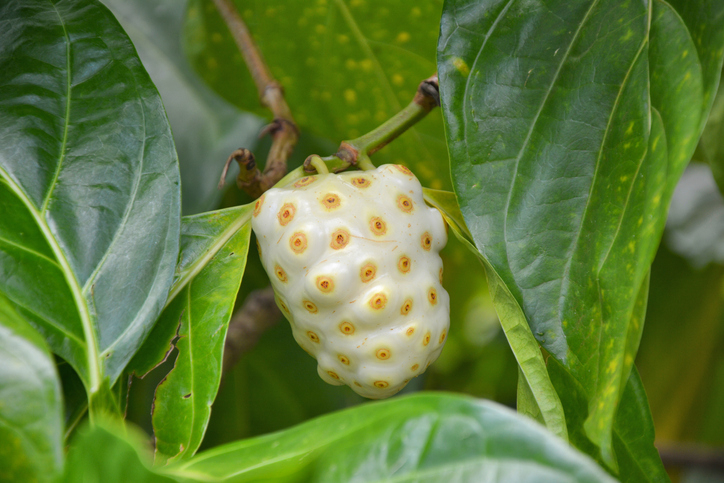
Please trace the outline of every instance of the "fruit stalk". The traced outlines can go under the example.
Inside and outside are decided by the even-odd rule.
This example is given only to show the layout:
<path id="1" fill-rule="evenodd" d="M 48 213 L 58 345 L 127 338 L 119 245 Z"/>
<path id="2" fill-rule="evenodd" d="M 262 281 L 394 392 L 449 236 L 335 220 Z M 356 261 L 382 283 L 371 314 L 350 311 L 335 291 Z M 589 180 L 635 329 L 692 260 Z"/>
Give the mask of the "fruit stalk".
<path id="1" fill-rule="evenodd" d="M 282 87 L 272 76 L 245 23 L 230 0 L 213 0 L 231 33 L 246 63 L 252 77 L 257 87 L 261 104 L 271 110 L 274 120 L 261 133 L 272 135 L 272 145 L 266 161 L 263 174 L 259 169 L 252 153 L 245 149 L 239 149 L 233 152 L 226 161 L 219 186 L 223 186 L 228 167 L 233 160 L 237 161 L 240 167 L 240 172 L 237 178 L 237 185 L 255 199 L 279 181 L 287 173 L 287 161 L 298 141 L 299 131 L 284 96 Z"/>

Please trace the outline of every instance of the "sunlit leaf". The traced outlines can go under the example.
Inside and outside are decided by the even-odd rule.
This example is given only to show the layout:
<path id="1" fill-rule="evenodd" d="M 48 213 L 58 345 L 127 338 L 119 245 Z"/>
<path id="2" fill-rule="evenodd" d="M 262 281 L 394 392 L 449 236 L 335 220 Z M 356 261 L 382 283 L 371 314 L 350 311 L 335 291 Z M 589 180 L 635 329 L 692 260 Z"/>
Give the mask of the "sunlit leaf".
<path id="1" fill-rule="evenodd" d="M 0 289 L 22 315 L 43 334 L 52 350 L 68 361 L 78 373 L 91 394 L 99 393 L 116 379 L 145 338 L 163 306 L 172 279 L 178 251 L 179 211 L 179 174 L 173 142 L 161 101 L 124 31 L 105 7 L 92 0 L 56 3 L 36 0 L 2 2 L 0 14 L 4 28 L 0 29 L 0 177 Z"/>
<path id="2" fill-rule="evenodd" d="M 591 460 L 552 435 L 539 425 L 500 405 L 464 397 L 428 393 L 377 403 L 370 403 L 315 419 L 285 431 L 226 445 L 201 453 L 188 462 L 165 467 L 169 475 L 201 480 L 223 480 L 229 482 L 256 481 L 364 482 L 399 481 L 439 482 L 444 481 L 466 481 L 482 483 L 521 481 L 550 482 L 608 482 L 613 480 Z"/>
<path id="3" fill-rule="evenodd" d="M 616 467 L 611 434 L 617 405 L 630 372 L 643 325 L 635 315 L 637 299 L 660 238 L 671 193 L 693 151 L 719 78 L 724 42 L 720 2 L 643 3 L 606 0 L 538 2 L 450 0 L 443 12 L 438 64 L 454 184 L 463 215 L 477 247 L 512 293 L 539 342 L 569 371 L 582 388 L 587 408 L 586 435 L 599 449 L 606 464 Z"/>
<path id="4" fill-rule="evenodd" d="M 435 47 L 439 31 L 441 1 L 376 0 L 372 1 L 342 0 L 317 1 L 279 0 L 245 0 L 234 2 L 252 33 L 271 72 L 281 84 L 293 114 L 301 129 L 339 141 L 363 135 L 388 119 L 411 101 L 419 83 L 435 72 Z M 190 0 L 188 8 L 184 39 L 187 54 L 196 71 L 223 97 L 241 108 L 267 116 L 268 112 L 260 107 L 256 88 L 226 26 L 210 0 Z M 436 110 L 414 128 L 374 156 L 375 164 L 394 163 L 408 165 L 426 185 L 438 189 L 450 189 L 446 150 L 440 113 Z"/>
<path id="5" fill-rule="evenodd" d="M 55 481 L 63 466 L 63 426 L 61 389 L 53 358 L 41 336 L 24 320 L 14 310 L 4 297 L 0 296 L 0 442 L 0 481 L 27 481 L 48 482 Z"/>

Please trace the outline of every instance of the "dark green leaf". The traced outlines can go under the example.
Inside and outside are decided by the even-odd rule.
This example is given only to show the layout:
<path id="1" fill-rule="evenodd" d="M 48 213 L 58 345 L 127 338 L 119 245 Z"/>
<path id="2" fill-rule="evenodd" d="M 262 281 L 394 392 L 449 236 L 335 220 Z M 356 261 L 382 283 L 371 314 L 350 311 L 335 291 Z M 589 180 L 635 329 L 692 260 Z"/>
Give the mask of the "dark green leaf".
<path id="1" fill-rule="evenodd" d="M 54 481 L 63 466 L 63 426 L 61 389 L 53 358 L 41 336 L 24 320 L 16 313 L 6 299 L 0 295 L 0 442 L 0 481 L 47 482 Z"/>
<path id="2" fill-rule="evenodd" d="M 613 447 L 618 466 L 621 481 L 634 483 L 643 482 L 667 482 L 669 479 L 654 444 L 654 427 L 644 389 L 637 371 L 633 368 L 622 394 L 622 398 L 614 421 L 613 432 Z M 557 360 L 550 358 L 548 366 L 552 381 L 561 394 L 562 402 L 567 409 L 566 416 L 571 443 L 588 454 L 596 454 L 596 449 L 587 437 L 584 428 L 584 423 L 587 417 L 587 407 L 585 394 L 582 388 Z"/>
<path id="3" fill-rule="evenodd" d="M 157 389 L 154 401 L 153 422 L 157 448 L 157 460 L 163 463 L 172 458 L 182 458 L 192 455 L 199 447 L 208 423 L 211 406 L 218 390 L 221 375 L 223 348 L 228 324 L 245 267 L 251 230 L 249 222 L 253 204 L 183 218 L 180 259 L 167 305 L 150 336 L 139 353 L 129 365 L 129 369 L 140 375 L 146 374 L 164 360 L 174 346 L 179 350 L 174 367 Z"/>
<path id="4" fill-rule="evenodd" d="M 44 335 L 52 350 L 68 361 L 78 373 L 91 394 L 99 393 L 117 378 L 149 332 L 164 303 L 172 279 L 178 251 L 179 209 L 179 174 L 173 142 L 161 101 L 124 32 L 107 9 L 94 0 L 54 3 L 37 0 L 13 0 L 0 5 L 0 17 L 5 27 L 0 35 L 0 129 L 0 265 L 0 289 L 26 318 Z"/>
<path id="5" fill-rule="evenodd" d="M 520 306 L 491 265 L 475 248 L 464 223 L 460 221 L 462 216 L 453 196 L 448 195 L 444 192 L 434 192 L 428 189 L 425 193 L 426 201 L 440 210 L 446 221 L 460 241 L 479 257 L 484 267 L 491 295 L 502 326 L 520 368 L 520 374 L 527 380 L 518 384 L 524 398 L 518 403 L 521 412 L 536 419 L 542 419 L 550 431 L 567 440 L 567 432 L 565 418 L 559 397 L 551 384 L 538 343 L 531 332 Z"/>
<path id="6" fill-rule="evenodd" d="M 204 83 L 192 70 L 183 52 L 181 38 L 185 10 L 178 0 L 102 0 L 116 16 L 130 37 L 164 102 L 174 136 L 180 164 L 183 189 L 182 198 L 183 213 L 191 214 L 217 208 L 221 192 L 216 188 L 224 162 L 231 152 L 241 146 L 253 150 L 257 144 L 257 136 L 262 126 L 262 120 L 255 116 L 243 113 L 218 97 Z"/>
<path id="7" fill-rule="evenodd" d="M 227 445 L 200 454 L 188 462 L 167 467 L 170 475 L 202 480 L 219 479 L 231 482 L 254 481 L 278 481 L 361 482 L 402 481 L 521 482 L 573 482 L 614 481 L 592 461 L 552 435 L 539 425 L 504 407 L 489 402 L 458 396 L 434 394 L 420 394 L 378 403 L 370 403 L 313 420 L 285 431 Z"/>
<path id="8" fill-rule="evenodd" d="M 121 427 L 119 423 L 103 422 L 95 424 L 92 428 L 87 426 L 81 429 L 72 442 L 64 474 L 60 481 L 64 483 L 87 483 L 92 482 L 115 483 L 172 483 L 173 479 L 153 473 L 149 468 L 150 450 L 141 433 L 133 427 Z"/>
<path id="9" fill-rule="evenodd" d="M 266 62 L 275 78 L 281 83 L 292 112 L 303 130 L 339 141 L 363 135 L 388 119 L 411 101 L 419 83 L 435 72 L 435 46 L 438 35 L 441 1 L 375 0 L 371 1 L 343 0 L 310 2 L 295 0 L 243 0 L 235 4 L 255 38 Z M 188 7 L 184 37 L 186 51 L 194 68 L 209 85 L 226 99 L 243 109 L 268 116 L 268 112 L 260 108 L 257 91 L 227 28 L 210 0 L 191 0 Z M 376 164 L 395 163 L 409 166 L 425 185 L 438 189 L 451 189 L 440 112 L 433 111 L 426 119 L 374 156 Z"/>
<path id="10" fill-rule="evenodd" d="M 643 323 L 635 317 L 636 301 L 659 242 L 671 193 L 696 143 L 719 74 L 711 75 L 710 63 L 722 66 L 722 17 L 712 10 L 722 2 L 694 3 L 704 13 L 686 21 L 667 3 L 607 0 L 538 2 L 449 0 L 443 12 L 438 63 L 454 183 L 463 214 L 477 247 L 511 292 L 540 343 L 563 364 L 581 386 L 588 407 L 585 431 L 610 466 L 615 467 L 611 431 L 621 392 L 629 376 Z M 697 46 L 691 37 L 695 29 L 711 32 Z"/>
<path id="11" fill-rule="evenodd" d="M 695 159 L 709 163 L 720 192 L 724 192 L 724 85 L 720 83 L 718 92 L 716 96 L 704 130 L 702 134 Z"/>

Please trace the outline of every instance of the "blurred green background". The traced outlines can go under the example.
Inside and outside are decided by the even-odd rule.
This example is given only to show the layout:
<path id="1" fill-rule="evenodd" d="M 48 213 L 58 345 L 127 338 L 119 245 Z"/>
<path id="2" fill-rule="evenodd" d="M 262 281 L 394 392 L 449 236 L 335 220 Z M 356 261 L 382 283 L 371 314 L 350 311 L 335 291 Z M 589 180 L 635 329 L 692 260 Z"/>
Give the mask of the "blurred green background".
<path id="1" fill-rule="evenodd" d="M 310 154 L 330 155 L 342 141 L 371 130 L 410 101 L 419 82 L 433 73 L 442 0 L 412 2 L 356 0 L 248 0 L 236 2 L 276 78 L 280 81 L 303 135 L 289 164 L 292 169 Z M 723 458 L 724 444 L 724 202 L 707 163 L 724 157 L 724 96 L 720 93 L 698 151 L 675 193 L 664 238 L 653 266 L 646 326 L 636 363 L 647 391 L 657 433 L 657 444 L 666 463 L 701 458 Z M 104 0 L 129 34 L 161 94 L 170 119 L 181 164 L 184 215 L 251 201 L 232 183 L 236 173 L 232 168 L 225 191 L 215 189 L 227 154 L 239 147 L 249 148 L 263 161 L 269 148 L 269 138 L 257 139 L 261 128 L 270 121 L 270 114 L 260 107 L 256 90 L 228 32 L 210 0 Z M 318 415 L 365 402 L 345 386 L 328 386 L 316 374 L 316 362 L 297 346 L 285 321 L 280 322 L 224 377 L 202 449 L 288 427 Z M 412 381 L 404 391 L 435 390 L 461 392 L 515 406 L 517 367 L 494 312 L 480 262 L 452 237 L 442 254 L 445 265 L 444 285 L 451 297 L 451 328 L 446 349 L 425 375 Z M 426 186 L 443 190 L 451 187 L 441 114 L 434 110 L 424 121 L 373 157 L 375 164 L 395 162 L 409 166 Z M 150 415 L 155 387 L 173 364 L 173 353 L 165 364 L 143 379 L 135 379 L 128 397 L 127 417 L 151 434 Z M 724 471 L 703 466 L 691 467 L 679 465 L 668 467 L 676 482 L 724 481 Z M 251 251 L 237 306 L 251 291 L 268 285 L 255 249 Z M 64 373 L 69 408 L 73 408 L 74 380 Z"/>

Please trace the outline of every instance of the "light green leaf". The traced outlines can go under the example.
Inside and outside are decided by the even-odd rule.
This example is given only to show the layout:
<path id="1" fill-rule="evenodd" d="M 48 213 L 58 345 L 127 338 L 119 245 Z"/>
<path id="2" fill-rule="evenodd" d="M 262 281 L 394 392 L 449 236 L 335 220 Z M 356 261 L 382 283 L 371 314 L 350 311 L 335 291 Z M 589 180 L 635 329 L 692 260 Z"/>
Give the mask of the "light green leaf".
<path id="1" fill-rule="evenodd" d="M 0 442 L 0 481 L 53 482 L 63 468 L 63 425 L 61 388 L 54 361 L 42 337 L 24 320 L 16 313 L 6 299 L 0 295 Z"/>
<path id="2" fill-rule="evenodd" d="M 718 83 L 724 44 L 720 2 L 638 2 L 603 0 L 543 2 L 448 0 L 443 13 L 438 60 L 442 101 L 451 156 L 453 180 L 461 209 L 479 251 L 488 260 L 519 305 L 536 338 L 581 385 L 587 407 L 586 433 L 609 466 L 616 468 L 611 435 L 617 405 L 631 369 L 643 325 L 636 313 L 637 297 L 646 278 L 663 229 L 667 207 L 677 180 L 690 158 L 711 103 L 711 93 Z"/>
<path id="3" fill-rule="evenodd" d="M 309 2 L 296 0 L 239 0 L 234 3 L 245 21 L 274 77 L 281 83 L 291 110 L 302 131 L 325 136 L 338 142 L 359 136 L 373 129 L 399 111 L 411 101 L 420 82 L 435 73 L 435 52 L 442 1 L 436 0 L 410 2 L 405 0 L 334 0 Z M 210 0 L 189 0 L 184 37 L 186 52 L 195 70 L 215 91 L 238 107 L 268 117 L 268 112 L 260 107 L 256 88 L 226 26 Z M 375 164 L 395 163 L 409 166 L 426 186 L 438 189 L 450 189 L 447 155 L 440 114 L 436 109 L 406 134 L 374 155 Z"/>
<path id="4" fill-rule="evenodd" d="M 436 394 L 418 394 L 382 402 L 366 404 L 315 419 L 285 431 L 222 446 L 199 454 L 190 461 L 165 467 L 164 472 L 179 478 L 207 481 L 241 482 L 246 481 L 371 482 L 396 481 L 440 482 L 446 480 L 483 483 L 521 481 L 552 482 L 609 482 L 614 481 L 592 461 L 549 433 L 544 428 L 504 407 L 490 402 L 459 396 Z"/>
<path id="5" fill-rule="evenodd" d="M 153 423 L 156 442 L 156 461 L 164 464 L 168 459 L 183 459 L 194 454 L 200 445 L 208 423 L 211 406 L 218 391 L 221 375 L 224 343 L 229 321 L 245 267 L 251 230 L 250 221 L 253 204 L 183 218 L 180 259 L 167 305 L 149 338 L 139 353 L 129 365 L 129 370 L 142 376 L 164 361 L 174 346 L 178 349 L 174 367 L 158 387 L 154 398 Z"/>
<path id="6" fill-rule="evenodd" d="M 0 39 L 0 104 L 0 232 L 0 290 L 46 339 L 51 349 L 70 363 L 80 376 L 90 394 L 100 394 L 113 383 L 144 340 L 163 306 L 172 278 L 178 252 L 179 212 L 179 175 L 172 137 L 159 96 L 143 68 L 130 41 L 107 9 L 94 0 L 56 3 L 38 0 L 13 0 L 0 5 L 0 17 L 6 26 Z"/>

